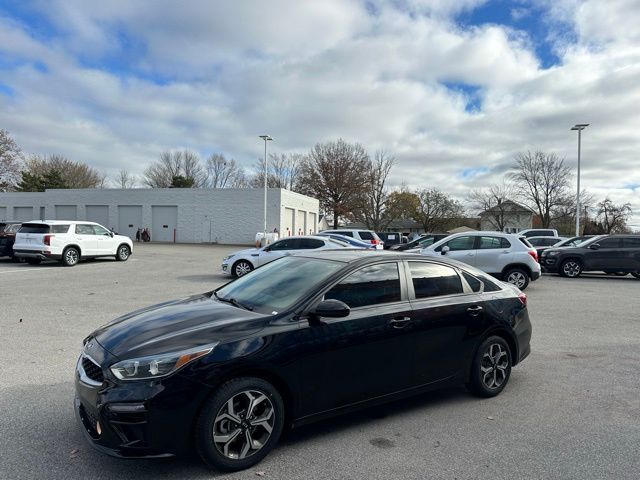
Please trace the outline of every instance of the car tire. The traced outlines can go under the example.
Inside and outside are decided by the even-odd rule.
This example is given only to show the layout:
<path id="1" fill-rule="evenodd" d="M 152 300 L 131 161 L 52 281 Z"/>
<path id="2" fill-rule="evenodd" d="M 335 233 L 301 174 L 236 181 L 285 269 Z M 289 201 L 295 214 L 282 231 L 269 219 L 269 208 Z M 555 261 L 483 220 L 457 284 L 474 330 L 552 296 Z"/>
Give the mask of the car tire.
<path id="1" fill-rule="evenodd" d="M 42 260 L 39 258 L 26 258 L 26 262 L 31 265 L 36 265 L 40 264 Z"/>
<path id="2" fill-rule="evenodd" d="M 64 250 L 62 255 L 61 262 L 65 267 L 73 267 L 79 262 L 80 258 L 80 253 L 78 249 L 74 247 L 69 247 Z"/>
<path id="3" fill-rule="evenodd" d="M 530 279 L 528 273 L 524 269 L 520 268 L 511 268 L 506 271 L 503 276 L 503 281 L 514 285 L 521 290 L 525 290 L 530 283 Z"/>
<path id="4" fill-rule="evenodd" d="M 127 261 L 131 253 L 131 251 L 128 245 L 124 244 L 123 244 L 119 246 L 118 246 L 115 257 L 117 261 Z"/>
<path id="5" fill-rule="evenodd" d="M 493 397 L 499 394 L 506 386 L 510 377 L 512 363 L 511 352 L 508 344 L 505 339 L 499 336 L 490 336 L 481 343 L 477 350 L 472 363 L 470 376 L 468 387 L 471 392 L 478 396 L 486 398 Z"/>
<path id="6" fill-rule="evenodd" d="M 249 262 L 245 260 L 240 260 L 233 264 L 232 271 L 233 277 L 240 277 L 249 273 L 254 269 L 253 265 Z"/>
<path id="7" fill-rule="evenodd" d="M 222 471 L 236 471 L 248 468 L 258 463 L 275 447 L 283 430 L 285 414 L 284 403 L 280 394 L 272 384 L 263 379 L 250 377 L 241 377 L 226 382 L 213 393 L 206 403 L 196 423 L 196 447 L 200 456 L 207 465 Z"/>
<path id="8" fill-rule="evenodd" d="M 640 272 L 631 272 L 631 276 L 632 274 L 635 278 L 640 279 Z"/>
<path id="9" fill-rule="evenodd" d="M 580 276 L 582 272 L 582 265 L 579 260 L 573 259 L 564 260 L 560 266 L 559 272 L 561 276 L 569 278 L 576 278 Z"/>

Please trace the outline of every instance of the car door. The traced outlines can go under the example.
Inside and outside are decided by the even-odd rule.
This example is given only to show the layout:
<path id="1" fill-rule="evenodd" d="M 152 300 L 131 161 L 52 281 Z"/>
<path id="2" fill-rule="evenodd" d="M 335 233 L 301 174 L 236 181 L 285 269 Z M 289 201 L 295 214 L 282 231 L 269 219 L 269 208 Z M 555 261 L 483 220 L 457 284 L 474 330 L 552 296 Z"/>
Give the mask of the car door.
<path id="1" fill-rule="evenodd" d="M 640 272 L 640 237 L 622 237 L 622 249 L 626 259 L 627 269 L 631 271 Z"/>
<path id="2" fill-rule="evenodd" d="M 411 320 L 412 310 L 407 298 L 402 264 L 395 261 L 388 261 L 362 267 L 347 275 L 324 293 L 323 298 L 341 300 L 352 308 L 347 318 L 321 319 L 319 323 L 301 321 L 300 331 L 296 333 L 295 343 L 302 355 L 297 364 L 301 397 L 305 406 L 302 415 L 326 411 L 394 392 L 410 387 L 413 356 L 411 330 L 406 328 Z"/>
<path id="3" fill-rule="evenodd" d="M 259 251 L 255 261 L 257 267 L 263 265 L 288 254 L 297 249 L 299 239 L 290 237 L 276 242 L 263 248 Z"/>
<path id="4" fill-rule="evenodd" d="M 99 225 L 93 225 L 94 232 L 96 236 L 97 244 L 97 255 L 114 255 L 116 251 L 117 245 L 116 241 L 113 237 L 111 232 L 106 228 Z"/>
<path id="5" fill-rule="evenodd" d="M 461 236 L 452 239 L 435 249 L 435 251 L 440 252 L 444 246 L 449 246 L 449 251 L 443 256 L 466 263 L 470 265 L 475 265 L 476 255 L 475 243 L 477 237 L 473 236 Z"/>
<path id="6" fill-rule="evenodd" d="M 416 345 L 411 348 L 414 352 L 413 384 L 423 385 L 448 379 L 460 373 L 466 367 L 469 351 L 473 346 L 473 334 L 482 329 L 483 310 L 479 296 L 464 283 L 458 271 L 451 266 L 427 261 L 413 260 L 405 263 L 409 277 L 408 286 L 409 297 L 413 311 L 413 321 L 408 328 Z"/>
<path id="7" fill-rule="evenodd" d="M 621 237 L 606 237 L 590 245 L 586 250 L 584 266 L 584 270 L 598 271 L 605 270 L 626 269 L 625 254 L 621 247 Z M 598 248 L 593 248 L 595 244 Z"/>
<path id="8" fill-rule="evenodd" d="M 94 256 L 98 254 L 98 246 L 97 237 L 91 224 L 75 224 L 75 238 L 81 250 L 81 254 L 83 257 L 90 256 Z"/>
<path id="9" fill-rule="evenodd" d="M 488 273 L 500 273 L 506 265 L 508 265 L 513 256 L 511 248 L 511 244 L 508 239 L 495 236 L 488 235 L 486 236 L 479 236 L 476 251 L 475 264 L 476 268 Z"/>

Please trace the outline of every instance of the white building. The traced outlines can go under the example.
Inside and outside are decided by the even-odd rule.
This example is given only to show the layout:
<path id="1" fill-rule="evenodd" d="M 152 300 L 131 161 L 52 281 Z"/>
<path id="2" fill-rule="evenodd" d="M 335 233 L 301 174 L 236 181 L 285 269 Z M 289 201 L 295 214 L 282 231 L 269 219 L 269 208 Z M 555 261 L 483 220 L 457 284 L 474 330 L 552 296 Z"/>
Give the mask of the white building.
<path id="1" fill-rule="evenodd" d="M 256 232 L 262 232 L 264 227 L 264 189 L 179 189 L 169 188 L 165 189 L 56 189 L 43 192 L 14 192 L 0 193 L 0 220 L 28 221 L 38 219 L 81 220 L 93 221 L 133 238 L 138 228 L 150 228 L 152 241 L 193 243 L 254 244 Z M 319 203 L 316 199 L 283 189 L 268 189 L 267 202 L 267 230 L 272 233 L 277 228 L 280 236 L 317 233 Z"/>

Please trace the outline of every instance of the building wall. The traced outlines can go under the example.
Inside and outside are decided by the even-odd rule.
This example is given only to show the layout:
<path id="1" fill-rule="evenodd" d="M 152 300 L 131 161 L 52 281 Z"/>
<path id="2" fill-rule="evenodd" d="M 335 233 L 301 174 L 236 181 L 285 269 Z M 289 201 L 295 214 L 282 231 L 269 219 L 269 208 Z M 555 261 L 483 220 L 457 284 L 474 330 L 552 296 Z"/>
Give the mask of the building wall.
<path id="1" fill-rule="evenodd" d="M 70 189 L 28 193 L 0 193 L 0 212 L 9 220 L 15 219 L 14 213 L 24 213 L 25 209 L 15 207 L 33 207 L 33 219 L 38 219 L 42 210 L 46 219 L 56 219 L 56 212 L 70 212 L 75 205 L 76 219 L 85 220 L 98 208 L 109 221 L 103 226 L 117 230 L 124 228 L 129 231 L 118 232 L 133 235 L 138 228 L 148 228 L 152 231 L 154 206 L 176 207 L 177 215 L 175 238 L 176 242 L 190 243 L 253 244 L 256 233 L 264 230 L 264 189 Z M 282 189 L 267 189 L 267 230 L 271 232 L 276 228 L 282 234 L 286 225 L 285 210 L 293 211 L 294 229 L 298 229 L 297 218 L 311 218 L 313 212 L 317 216 L 319 205 L 316 199 Z M 173 209 L 156 209 L 156 228 L 170 227 L 172 215 L 167 214 Z M 120 218 L 119 211 L 127 210 L 131 212 L 142 209 L 140 225 L 136 225 L 138 216 L 130 215 L 126 218 Z M 166 220 L 159 221 L 157 217 L 159 211 L 164 211 Z M 317 225 L 308 225 L 307 230 L 317 231 Z M 126 225 L 122 226 L 120 220 L 125 220 Z"/>
<path id="2" fill-rule="evenodd" d="M 515 212 L 511 213 L 505 214 L 505 226 L 504 231 L 510 233 L 516 233 L 522 230 L 532 228 L 532 222 L 533 214 L 526 212 Z M 495 223 L 492 217 L 488 214 L 481 214 L 481 230 L 486 231 L 495 231 L 496 229 Z"/>

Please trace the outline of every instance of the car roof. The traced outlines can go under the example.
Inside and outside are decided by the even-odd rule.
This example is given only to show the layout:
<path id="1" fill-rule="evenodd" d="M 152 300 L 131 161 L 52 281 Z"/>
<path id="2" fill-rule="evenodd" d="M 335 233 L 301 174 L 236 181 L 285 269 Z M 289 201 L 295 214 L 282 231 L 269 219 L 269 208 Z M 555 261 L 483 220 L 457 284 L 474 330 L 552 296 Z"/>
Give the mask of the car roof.
<path id="1" fill-rule="evenodd" d="M 364 228 L 340 228 L 338 229 L 331 229 L 323 230 L 322 233 L 326 233 L 344 231 L 348 231 L 352 232 L 363 231 L 373 232 L 375 231 Z M 395 233 L 397 232 L 392 232 Z"/>
<path id="2" fill-rule="evenodd" d="M 24 224 L 32 224 L 53 225 L 57 225 L 64 224 L 62 225 L 77 224 L 87 224 L 100 225 L 95 222 L 90 221 L 64 220 L 32 220 L 34 221 L 22 222 Z"/>
<path id="3" fill-rule="evenodd" d="M 528 240 L 540 238 L 553 238 L 561 240 L 569 239 L 571 238 L 555 236 L 546 235 L 544 236 L 537 236 L 527 237 Z M 574 238 L 578 238 L 576 237 L 571 237 Z"/>

